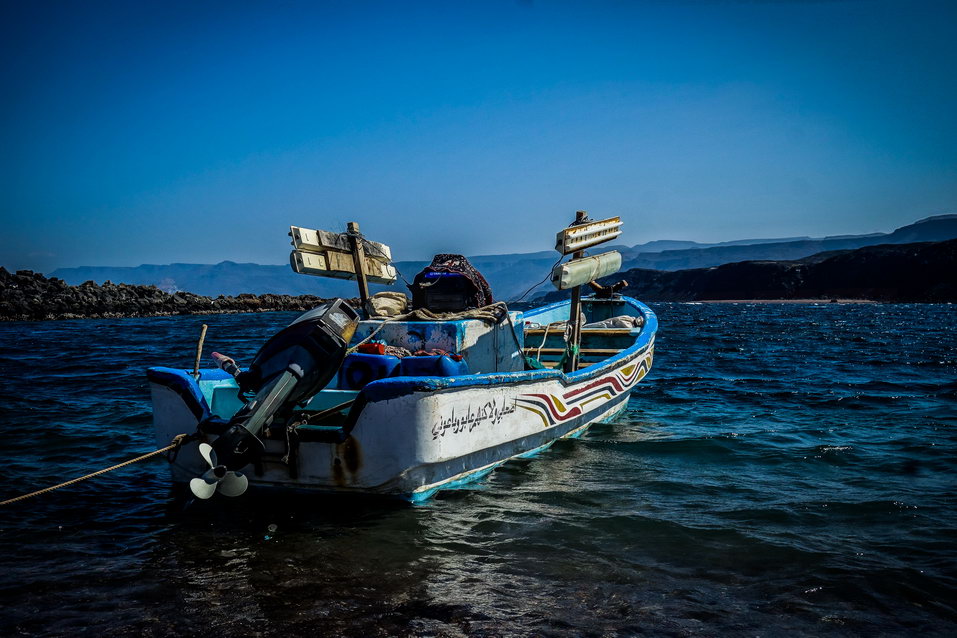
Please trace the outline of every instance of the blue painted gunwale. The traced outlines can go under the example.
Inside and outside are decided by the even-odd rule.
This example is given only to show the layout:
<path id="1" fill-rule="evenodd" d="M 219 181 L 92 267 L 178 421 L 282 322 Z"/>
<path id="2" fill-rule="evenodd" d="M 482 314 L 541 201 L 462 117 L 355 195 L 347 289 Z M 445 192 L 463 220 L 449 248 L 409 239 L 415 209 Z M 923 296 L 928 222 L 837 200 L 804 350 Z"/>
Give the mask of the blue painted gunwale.
<path id="1" fill-rule="evenodd" d="M 571 373 L 565 373 L 559 370 L 539 370 L 499 373 L 482 373 L 451 377 L 396 377 L 374 381 L 365 386 L 361 392 L 367 402 L 386 401 L 419 392 L 434 392 L 452 389 L 464 389 L 485 386 L 509 386 L 548 380 L 558 380 L 565 387 L 587 381 L 606 373 L 611 369 L 643 353 L 653 345 L 658 326 L 658 321 L 654 311 L 638 300 L 623 295 L 620 299 L 644 316 L 645 322 L 634 344 L 607 359 Z M 566 300 L 531 310 L 524 314 L 525 319 L 534 319 L 537 315 L 547 314 L 570 305 L 570 301 Z"/>

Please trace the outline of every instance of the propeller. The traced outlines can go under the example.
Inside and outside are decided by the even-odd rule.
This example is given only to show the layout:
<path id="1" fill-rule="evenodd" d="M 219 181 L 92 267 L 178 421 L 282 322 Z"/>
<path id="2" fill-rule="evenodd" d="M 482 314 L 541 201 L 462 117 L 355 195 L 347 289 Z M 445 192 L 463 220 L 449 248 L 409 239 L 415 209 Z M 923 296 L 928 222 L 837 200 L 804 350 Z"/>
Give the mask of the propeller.
<path id="1" fill-rule="evenodd" d="M 225 465 L 218 464 L 216 453 L 208 443 L 200 443 L 199 452 L 209 465 L 209 469 L 200 477 L 190 480 L 190 489 L 197 498 L 204 499 L 210 498 L 217 490 L 225 496 L 234 497 L 243 494 L 248 486 L 248 480 L 244 475 L 237 472 L 228 470 Z"/>

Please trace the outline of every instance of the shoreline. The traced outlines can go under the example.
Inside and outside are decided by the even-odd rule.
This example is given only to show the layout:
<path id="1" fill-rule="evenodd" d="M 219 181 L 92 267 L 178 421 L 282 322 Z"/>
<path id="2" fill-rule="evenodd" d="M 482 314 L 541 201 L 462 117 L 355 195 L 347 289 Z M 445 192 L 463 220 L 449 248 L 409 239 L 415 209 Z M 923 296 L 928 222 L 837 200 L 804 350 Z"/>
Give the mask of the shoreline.
<path id="1" fill-rule="evenodd" d="M 143 319 L 154 318 L 247 314 L 260 314 L 272 312 L 304 312 L 312 308 L 301 309 L 297 308 L 268 308 L 266 309 L 237 309 L 215 310 L 204 310 L 173 312 L 169 311 L 152 313 L 134 314 L 114 313 L 110 312 L 86 314 L 66 313 L 56 315 L 50 314 L 43 317 L 9 316 L 0 316 L 0 323 L 64 321 L 79 320 Z"/>
<path id="2" fill-rule="evenodd" d="M 42 317 L 34 316 L 10 316 L 0 315 L 0 323 L 88 320 L 137 319 L 195 316 L 250 314 L 259 314 L 273 312 L 305 312 L 311 307 L 287 307 L 285 308 L 225 309 L 219 310 L 199 309 L 191 311 L 161 311 L 149 313 L 125 313 L 109 312 L 82 314 L 73 313 L 49 314 Z M 915 303 L 919 302 L 888 302 L 860 299 L 838 299 L 834 300 L 808 299 L 730 299 L 726 300 L 666 301 L 647 300 L 647 304 L 670 303 L 685 305 L 710 304 L 779 304 L 802 305 L 843 305 Z M 951 302 L 921 302 L 927 305 L 946 304 Z"/>
<path id="3" fill-rule="evenodd" d="M 896 302 L 883 302 L 871 299 L 838 298 L 830 299 L 816 299 L 806 298 L 804 299 L 734 299 L 700 300 L 681 303 L 710 303 L 753 304 L 757 303 L 776 304 L 864 304 L 889 303 L 898 303 Z"/>
<path id="4" fill-rule="evenodd" d="M 324 302 L 326 298 L 310 295 L 262 294 L 241 294 L 234 297 L 219 296 L 214 298 L 187 292 L 166 293 L 153 286 L 87 282 L 73 287 L 60 280 L 29 271 L 10 273 L 0 266 L 0 322 L 57 321 L 61 320 L 145 318 L 195 315 L 200 316 L 273 312 L 304 312 Z M 945 301 L 900 301 L 839 297 L 823 298 L 745 299 L 739 298 L 717 299 L 655 299 L 656 294 L 642 296 L 645 303 L 766 304 L 799 304 L 808 305 L 896 303 L 949 303 Z M 514 309 L 522 310 L 536 306 L 537 302 L 516 302 Z"/>

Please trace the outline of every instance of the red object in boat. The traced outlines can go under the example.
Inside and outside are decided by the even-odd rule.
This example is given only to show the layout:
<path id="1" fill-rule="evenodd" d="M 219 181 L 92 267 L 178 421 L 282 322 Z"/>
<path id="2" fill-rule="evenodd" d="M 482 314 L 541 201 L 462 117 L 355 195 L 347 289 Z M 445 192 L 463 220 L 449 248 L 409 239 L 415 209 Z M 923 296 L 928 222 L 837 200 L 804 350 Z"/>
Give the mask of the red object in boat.
<path id="1" fill-rule="evenodd" d="M 371 342 L 369 343 L 362 344 L 357 347 L 357 352 L 365 354 L 370 354 L 385 355 L 385 347 L 386 347 L 384 343 Z"/>

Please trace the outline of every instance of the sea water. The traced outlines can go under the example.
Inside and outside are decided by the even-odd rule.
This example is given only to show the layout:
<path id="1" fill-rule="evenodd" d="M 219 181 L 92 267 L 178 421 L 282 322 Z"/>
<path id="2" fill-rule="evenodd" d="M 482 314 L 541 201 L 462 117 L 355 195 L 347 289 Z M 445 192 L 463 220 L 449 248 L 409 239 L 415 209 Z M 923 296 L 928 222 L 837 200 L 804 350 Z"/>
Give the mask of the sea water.
<path id="1" fill-rule="evenodd" d="M 626 413 L 616 423 L 595 426 L 581 439 L 561 441 L 535 458 L 511 461 L 481 481 L 416 507 L 367 499 L 247 495 L 188 504 L 173 497 L 163 460 L 152 460 L 0 509 L 0 635 L 192 636 L 317 635 L 352 636 L 953 635 L 957 628 L 957 311 L 951 305 L 800 304 L 654 304 L 661 321 L 653 370 L 634 391 Z M 0 324 L 0 500 L 50 485 L 154 450 L 145 368 L 156 364 L 191 367 L 200 324 L 209 323 L 207 346 L 247 363 L 263 341 L 293 318 L 291 314 L 265 314 Z"/>

